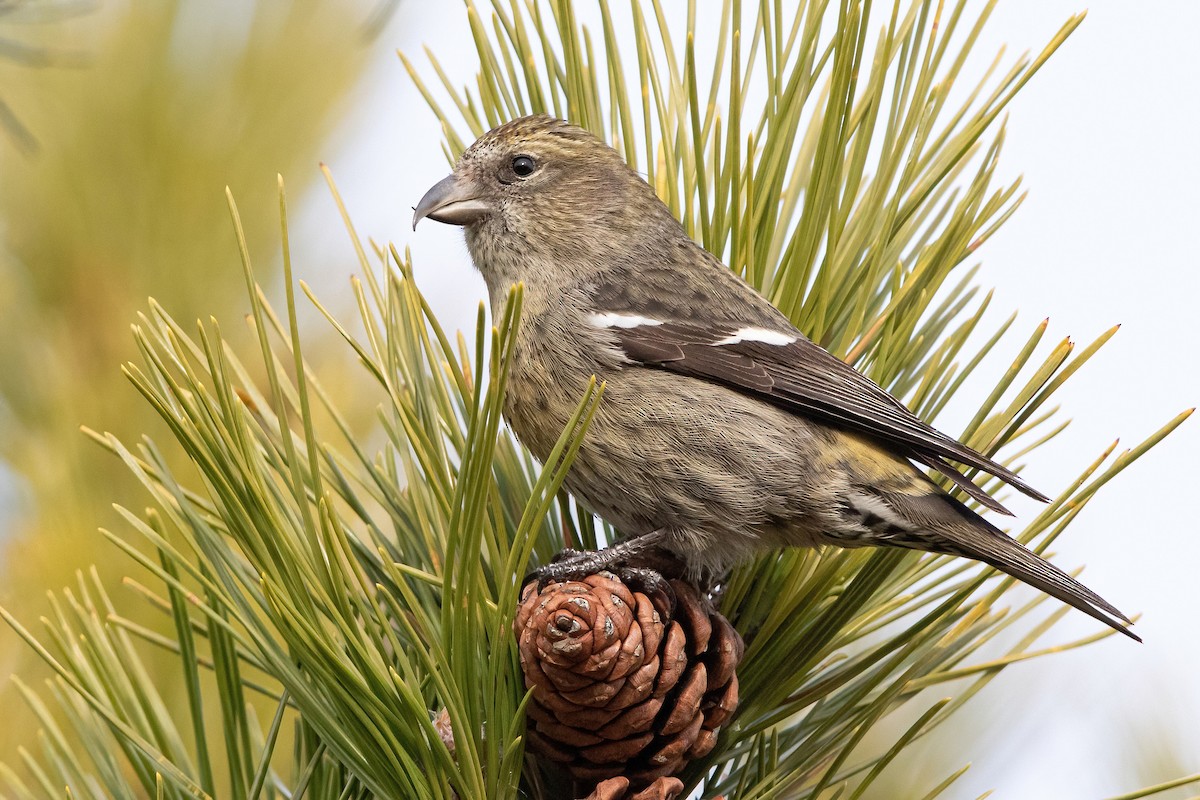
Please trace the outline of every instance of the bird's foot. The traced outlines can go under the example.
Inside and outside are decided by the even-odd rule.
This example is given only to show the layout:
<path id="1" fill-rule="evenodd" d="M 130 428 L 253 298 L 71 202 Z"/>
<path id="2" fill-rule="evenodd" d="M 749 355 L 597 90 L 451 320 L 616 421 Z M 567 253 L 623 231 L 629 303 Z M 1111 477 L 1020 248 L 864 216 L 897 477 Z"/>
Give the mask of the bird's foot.
<path id="1" fill-rule="evenodd" d="M 551 583 L 581 580 L 589 575 L 605 571 L 613 574 L 635 591 L 663 600 L 668 614 L 675 608 L 675 593 L 668 579 L 682 576 L 684 569 L 682 561 L 676 555 L 656 544 L 662 532 L 656 531 L 646 535 L 624 540 L 606 549 L 597 551 L 580 551 L 568 548 L 561 551 L 550 562 L 526 576 L 523 586 L 535 580 L 539 592 Z"/>
<path id="2" fill-rule="evenodd" d="M 673 594 L 671 587 L 662 573 L 648 566 L 635 566 L 625 562 L 620 556 L 612 557 L 609 550 L 593 551 L 582 551 L 567 550 L 555 556 L 554 560 L 526 576 L 523 585 L 537 580 L 537 590 L 541 592 L 548 584 L 582 580 L 590 575 L 602 572 L 612 573 L 637 591 L 643 591 L 649 594 L 658 592 Z"/>
<path id="3" fill-rule="evenodd" d="M 581 551 L 569 548 L 565 548 L 552 558 L 550 562 L 538 568 L 524 579 L 523 584 L 527 584 L 536 579 L 538 592 L 544 589 L 548 584 L 581 580 L 589 575 L 604 571 L 618 573 L 620 557 L 613 558 L 610 550 L 590 551 Z"/>

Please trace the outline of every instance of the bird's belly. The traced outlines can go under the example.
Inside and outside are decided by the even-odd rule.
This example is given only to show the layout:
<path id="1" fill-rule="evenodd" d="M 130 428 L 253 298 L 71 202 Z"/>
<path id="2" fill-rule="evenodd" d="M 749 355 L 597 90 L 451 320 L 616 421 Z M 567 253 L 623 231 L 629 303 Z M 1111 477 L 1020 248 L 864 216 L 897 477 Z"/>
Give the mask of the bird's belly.
<path id="1" fill-rule="evenodd" d="M 606 392 L 565 483 L 572 494 L 627 536 L 662 529 L 671 531 L 681 550 L 713 564 L 734 563 L 753 550 L 790 544 L 813 544 L 835 508 L 837 490 L 828 470 L 814 469 L 832 432 L 748 396 L 711 383 L 646 368 L 626 368 L 602 375 Z M 510 404 L 509 423 L 520 439 L 544 462 L 580 397 L 543 384 L 546 397 Z"/>

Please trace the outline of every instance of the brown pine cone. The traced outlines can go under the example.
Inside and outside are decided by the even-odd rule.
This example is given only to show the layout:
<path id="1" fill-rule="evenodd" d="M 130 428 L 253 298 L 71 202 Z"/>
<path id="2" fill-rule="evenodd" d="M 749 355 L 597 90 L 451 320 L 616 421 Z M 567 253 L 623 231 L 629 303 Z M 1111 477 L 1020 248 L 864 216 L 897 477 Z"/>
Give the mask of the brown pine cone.
<path id="1" fill-rule="evenodd" d="M 579 782 L 591 786 L 618 776 L 629 779 L 630 796 L 663 777 L 677 774 L 689 760 L 705 755 L 715 746 L 718 728 L 730 718 L 737 705 L 736 667 L 743 653 L 743 641 L 724 617 L 689 584 L 681 580 L 669 581 L 677 598 L 672 620 L 667 618 L 669 600 L 660 594 L 652 598 L 605 571 L 577 581 L 550 584 L 539 593 L 533 583 L 525 588 L 514 625 L 526 684 L 534 689 L 528 708 L 528 739 L 532 751 L 564 765 Z"/>

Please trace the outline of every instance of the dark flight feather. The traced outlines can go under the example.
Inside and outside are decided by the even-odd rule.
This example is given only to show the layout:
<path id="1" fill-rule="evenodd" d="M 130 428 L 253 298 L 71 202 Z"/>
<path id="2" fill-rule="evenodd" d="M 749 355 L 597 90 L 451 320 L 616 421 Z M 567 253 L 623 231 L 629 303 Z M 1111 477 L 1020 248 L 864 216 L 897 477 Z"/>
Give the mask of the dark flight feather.
<path id="1" fill-rule="evenodd" d="M 702 324 L 670 319 L 654 325 L 648 324 L 610 329 L 628 358 L 641 364 L 719 383 L 762 398 L 785 409 L 871 438 L 901 456 L 908 457 L 944 475 L 967 494 L 993 510 L 1007 514 L 1011 513 L 947 461 L 958 462 L 994 475 L 1029 496 L 1044 502 L 1050 500 L 1004 466 L 925 423 L 878 385 L 795 330 L 778 332 L 795 340 L 784 345 L 748 340 L 725 344 L 718 343 L 736 337 L 737 332 L 754 326 L 731 324 Z"/>

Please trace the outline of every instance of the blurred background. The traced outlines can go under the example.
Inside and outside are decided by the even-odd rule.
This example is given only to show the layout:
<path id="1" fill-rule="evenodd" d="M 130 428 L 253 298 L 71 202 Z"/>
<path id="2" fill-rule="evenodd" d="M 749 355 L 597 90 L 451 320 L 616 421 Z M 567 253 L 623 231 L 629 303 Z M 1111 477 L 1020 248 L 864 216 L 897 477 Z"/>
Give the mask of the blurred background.
<path id="1" fill-rule="evenodd" d="M 136 355 L 128 328 L 152 295 L 179 319 L 216 317 L 235 340 L 248 306 L 224 194 L 227 184 L 238 201 L 261 283 L 278 287 L 277 172 L 287 180 L 295 270 L 332 308 L 349 308 L 348 278 L 357 266 L 317 163 L 328 163 L 361 235 L 412 247 L 418 278 L 447 327 L 469 326 L 483 292 L 456 229 L 440 225 L 410 232 L 411 205 L 449 168 L 441 154 L 441 130 L 395 56 L 398 48 L 429 73 L 421 48 L 431 47 L 457 84 L 472 83 L 476 65 L 465 14 L 458 3 L 188 1 L 74 3 L 0 0 L 0 596 L 0 602 L 28 622 L 49 611 L 43 592 L 72 582 L 75 571 L 94 563 L 111 587 L 133 566 L 95 532 L 116 523 L 113 502 L 140 507 L 140 492 L 118 463 L 79 432 L 81 424 L 133 441 L 143 433 L 165 443 L 169 435 L 121 375 L 120 364 Z M 1192 236 L 1200 219 L 1200 47 L 1200 5 L 1186 0 L 1137 5 L 1110 0 L 1092 5 L 1085 23 L 1013 103 L 1001 168 L 1004 176 L 1024 175 L 1030 196 L 1014 218 L 982 250 L 982 284 L 996 287 L 995 321 L 1017 308 L 1027 324 L 1049 316 L 1051 338 L 1087 342 L 1116 322 L 1122 331 L 1060 395 L 1074 424 L 1027 467 L 1031 483 L 1054 493 L 1118 437 L 1133 444 L 1200 399 L 1200 269 Z M 1141 612 L 1142 647 L 1114 636 L 1093 646 L 1010 668 L 974 702 L 974 713 L 930 737 L 921 763 L 894 766 L 896 797 L 921 796 L 932 776 L 974 762 L 952 796 L 1096 798 L 1200 769 L 1200 591 L 1193 566 L 1200 562 L 1200 526 L 1193 511 L 1200 426 L 1193 419 L 1101 493 L 1057 546 L 1063 565 L 1087 564 L 1086 581 L 1122 608 Z M 1013 53 L 1041 47 L 1080 4 L 1045 0 L 999 5 L 966 72 L 982 73 L 1001 46 Z M 36 739 L 18 693 L 0 682 L 0 762 Z M 44 675 L 8 629 L 0 630 L 0 674 Z M 320 346 L 327 327 L 309 314 L 308 349 L 331 375 L 345 350 Z M 953 432 L 991 387 L 965 391 L 940 424 Z M 1084 635 L 1096 626 L 1073 613 L 1046 638 L 1048 644 Z M 372 411 L 349 393 L 338 402 L 366 431 Z M 130 591 L 126 614 L 151 619 Z M 581 20 L 593 15 L 592 3 L 579 2 Z"/>

